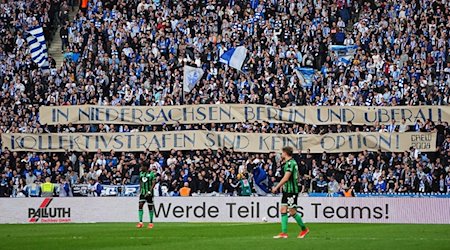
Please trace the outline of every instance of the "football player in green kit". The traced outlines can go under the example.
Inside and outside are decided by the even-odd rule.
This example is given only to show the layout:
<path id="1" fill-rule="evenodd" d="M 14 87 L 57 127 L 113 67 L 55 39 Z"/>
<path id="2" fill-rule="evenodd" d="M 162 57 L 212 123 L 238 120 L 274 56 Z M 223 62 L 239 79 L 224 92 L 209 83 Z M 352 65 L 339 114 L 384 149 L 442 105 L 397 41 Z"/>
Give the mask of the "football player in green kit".
<path id="1" fill-rule="evenodd" d="M 147 202 L 149 213 L 150 222 L 148 225 L 149 229 L 153 228 L 154 207 L 153 198 L 153 189 L 156 183 L 156 176 L 153 171 L 149 169 L 149 163 L 145 162 L 142 167 L 139 175 L 140 177 L 140 185 L 139 208 L 139 222 L 137 225 L 138 229 L 143 227 L 143 212 L 144 214 L 143 207 L 145 202 Z"/>
<path id="2" fill-rule="evenodd" d="M 284 147 L 282 150 L 282 154 L 281 156 L 284 163 L 283 169 L 284 175 L 280 182 L 274 187 L 273 186 L 272 192 L 275 193 L 282 187 L 282 198 L 280 210 L 281 216 L 281 221 L 282 229 L 281 233 L 273 238 L 288 238 L 287 230 L 288 220 L 288 209 L 289 211 L 289 215 L 295 219 L 301 230 L 297 238 L 303 238 L 309 233 L 309 229 L 305 225 L 302 220 L 301 216 L 296 210 L 298 194 L 299 192 L 298 181 L 299 177 L 298 166 L 296 162 L 293 158 L 293 149 L 290 147 Z"/>

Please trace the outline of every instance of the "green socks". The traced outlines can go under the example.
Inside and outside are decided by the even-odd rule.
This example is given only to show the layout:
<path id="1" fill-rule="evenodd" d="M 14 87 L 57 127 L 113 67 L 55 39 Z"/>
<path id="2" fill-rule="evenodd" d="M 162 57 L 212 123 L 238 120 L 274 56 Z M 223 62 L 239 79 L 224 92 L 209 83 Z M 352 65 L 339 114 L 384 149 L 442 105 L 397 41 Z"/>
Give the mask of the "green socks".
<path id="1" fill-rule="evenodd" d="M 288 220 L 288 216 L 287 213 L 283 213 L 282 215 L 281 213 L 281 221 L 282 229 L 282 233 L 287 233 Z"/>
<path id="2" fill-rule="evenodd" d="M 143 221 L 143 217 L 144 211 L 143 209 L 140 209 L 138 210 L 139 214 L 138 212 L 139 216 L 139 222 L 142 222 Z M 151 211 L 149 208 L 149 213 L 150 223 L 153 223 L 154 212 L 152 208 Z"/>
<path id="3" fill-rule="evenodd" d="M 138 210 L 139 218 L 139 222 L 142 222 L 143 220 L 143 213 L 144 213 L 142 209 L 140 209 Z"/>
<path id="4" fill-rule="evenodd" d="M 153 223 L 154 211 L 153 210 L 149 210 L 150 223 Z"/>
<path id="5" fill-rule="evenodd" d="M 288 219 L 289 218 L 287 213 L 283 213 L 282 215 L 281 213 L 281 219 L 282 233 L 287 233 Z M 306 227 L 302 220 L 302 218 L 300 214 L 298 213 L 293 216 L 293 217 L 296 221 L 299 226 L 300 226 L 302 231 L 307 229 L 306 228 Z"/>
<path id="6" fill-rule="evenodd" d="M 301 227 L 302 231 L 307 229 L 306 228 L 306 227 L 302 220 L 302 218 L 298 212 L 294 217 L 294 218 L 299 226 Z"/>

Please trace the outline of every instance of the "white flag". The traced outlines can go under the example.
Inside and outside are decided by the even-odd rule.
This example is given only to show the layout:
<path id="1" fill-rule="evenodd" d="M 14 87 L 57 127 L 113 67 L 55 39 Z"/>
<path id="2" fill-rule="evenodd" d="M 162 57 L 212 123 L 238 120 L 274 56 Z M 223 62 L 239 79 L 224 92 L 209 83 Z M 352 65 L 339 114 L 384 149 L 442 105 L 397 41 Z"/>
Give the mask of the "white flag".
<path id="1" fill-rule="evenodd" d="M 241 70 L 243 64 L 246 58 L 248 50 L 243 46 L 239 46 L 239 47 L 229 49 L 221 55 L 220 62 L 226 64 L 230 65 L 229 66 L 239 70 Z"/>
<path id="2" fill-rule="evenodd" d="M 184 67 L 184 71 L 183 88 L 184 92 L 189 92 L 193 89 L 203 76 L 204 72 L 201 68 L 197 68 L 185 65 Z"/>
<path id="3" fill-rule="evenodd" d="M 39 68 L 41 68 L 43 72 L 50 72 L 50 67 L 48 59 L 48 53 L 46 45 L 45 37 L 43 32 L 43 28 L 41 26 L 37 26 L 30 29 L 26 32 L 26 38 L 29 48 L 29 52 L 33 61 L 37 64 Z"/>

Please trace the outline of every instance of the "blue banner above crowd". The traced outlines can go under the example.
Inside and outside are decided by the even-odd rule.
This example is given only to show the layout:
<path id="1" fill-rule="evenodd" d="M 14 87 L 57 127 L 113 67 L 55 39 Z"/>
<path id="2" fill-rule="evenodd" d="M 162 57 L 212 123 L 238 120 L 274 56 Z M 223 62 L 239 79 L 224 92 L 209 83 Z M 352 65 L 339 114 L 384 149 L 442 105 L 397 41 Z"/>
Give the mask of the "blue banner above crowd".
<path id="1" fill-rule="evenodd" d="M 423 152 L 431 152 L 436 151 L 436 133 L 390 133 L 368 132 L 342 133 L 334 133 L 322 135 L 296 135 L 290 134 L 286 135 L 263 133 L 239 133 L 196 130 L 194 131 L 178 131 L 138 133 L 62 133 L 40 134 L 5 133 L 1 135 L 3 148 L 15 151 L 33 151 L 46 152 L 83 151 L 87 152 L 108 151 L 112 150 L 117 151 L 136 152 L 148 150 L 168 151 L 172 149 L 181 150 L 193 150 L 210 149 L 214 150 L 228 148 L 238 152 L 252 152 L 259 153 L 280 152 L 284 146 L 289 146 L 301 151 L 309 150 L 314 153 L 328 152 L 332 153 L 343 152 L 359 152 L 365 150 L 376 151 L 380 149 L 386 152 L 406 152 L 412 147 L 416 148 Z"/>
<path id="2" fill-rule="evenodd" d="M 40 124 L 56 125 L 61 124 L 115 124 L 148 125 L 175 124 L 223 123 L 258 122 L 316 124 L 314 125 L 346 124 L 350 122 L 354 125 L 372 125 L 376 122 L 388 125 L 394 119 L 398 126 L 405 119 L 405 125 L 413 125 L 419 120 L 424 121 L 428 119 L 435 121 L 450 121 L 450 106 L 405 106 L 383 107 L 347 106 L 299 106 L 280 108 L 264 105 L 220 104 L 215 105 L 148 106 L 95 106 L 91 105 L 73 106 L 40 106 Z"/>

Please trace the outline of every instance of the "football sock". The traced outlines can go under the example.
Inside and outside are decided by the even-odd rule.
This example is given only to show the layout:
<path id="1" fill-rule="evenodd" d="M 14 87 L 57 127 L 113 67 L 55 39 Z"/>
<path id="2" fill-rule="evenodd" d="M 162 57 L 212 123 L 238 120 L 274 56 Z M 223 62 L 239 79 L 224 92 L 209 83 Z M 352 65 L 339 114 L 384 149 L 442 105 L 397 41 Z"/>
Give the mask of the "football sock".
<path id="1" fill-rule="evenodd" d="M 154 223 L 153 222 L 154 213 L 153 210 L 149 210 L 150 223 Z"/>
<path id="2" fill-rule="evenodd" d="M 139 222 L 142 222 L 143 220 L 143 213 L 144 213 L 142 209 L 139 209 L 139 214 L 138 212 L 139 216 Z"/>
<path id="3" fill-rule="evenodd" d="M 282 233 L 287 233 L 288 220 L 288 216 L 287 213 L 282 213 L 281 215 L 281 219 Z"/>
<path id="4" fill-rule="evenodd" d="M 298 212 L 294 217 L 294 218 L 299 226 L 301 227 L 302 231 L 307 229 L 306 228 L 306 227 L 302 220 L 302 218 L 300 214 Z"/>

